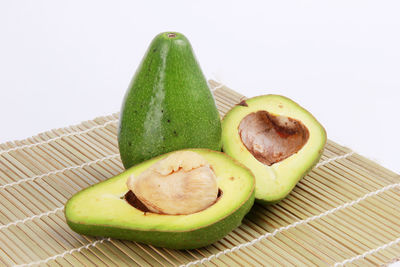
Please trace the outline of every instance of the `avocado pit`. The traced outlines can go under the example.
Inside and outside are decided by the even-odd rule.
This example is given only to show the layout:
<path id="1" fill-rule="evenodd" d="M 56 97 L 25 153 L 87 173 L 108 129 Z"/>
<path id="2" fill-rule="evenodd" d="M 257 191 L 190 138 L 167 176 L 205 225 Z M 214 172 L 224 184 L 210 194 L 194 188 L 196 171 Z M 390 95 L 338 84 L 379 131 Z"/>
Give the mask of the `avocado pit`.
<path id="1" fill-rule="evenodd" d="M 127 186 L 133 193 L 137 200 L 131 197 L 131 201 L 127 200 L 131 205 L 133 201 L 137 207 L 138 201 L 150 211 L 154 213 L 175 215 L 196 213 L 207 208 L 216 202 L 218 195 L 218 188 L 215 174 L 208 162 L 201 156 L 195 152 L 187 151 L 178 151 L 151 166 L 137 177 L 131 176 L 127 182 Z"/>
<path id="2" fill-rule="evenodd" d="M 127 204 L 129 204 L 135 208 L 145 213 L 145 214 L 151 211 L 136 197 L 132 190 L 130 190 L 121 198 L 124 199 L 129 203 Z M 223 193 L 224 192 L 220 189 L 218 189 L 218 193 L 216 202 L 212 204 L 212 205 L 216 203 L 221 197 Z M 230 177 L 232 178 L 234 177 Z M 230 179 L 232 180 L 234 179 Z"/>
<path id="3" fill-rule="evenodd" d="M 238 127 L 238 131 L 242 142 L 250 153 L 259 161 L 269 166 L 281 161 L 296 153 L 307 143 L 309 136 L 309 132 L 306 126 L 301 122 L 295 119 L 280 115 L 274 115 L 264 110 L 261 110 L 250 114 L 243 118 Z"/>

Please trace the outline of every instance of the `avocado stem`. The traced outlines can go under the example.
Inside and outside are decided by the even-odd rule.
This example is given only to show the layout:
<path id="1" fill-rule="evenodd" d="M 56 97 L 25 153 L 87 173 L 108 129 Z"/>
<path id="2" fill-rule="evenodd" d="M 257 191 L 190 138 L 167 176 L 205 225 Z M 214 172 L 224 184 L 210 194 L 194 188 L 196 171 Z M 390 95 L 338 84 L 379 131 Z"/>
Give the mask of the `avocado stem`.
<path id="1" fill-rule="evenodd" d="M 171 38 L 175 38 L 176 36 L 176 34 L 174 33 L 169 33 L 168 32 L 167 37 Z"/>

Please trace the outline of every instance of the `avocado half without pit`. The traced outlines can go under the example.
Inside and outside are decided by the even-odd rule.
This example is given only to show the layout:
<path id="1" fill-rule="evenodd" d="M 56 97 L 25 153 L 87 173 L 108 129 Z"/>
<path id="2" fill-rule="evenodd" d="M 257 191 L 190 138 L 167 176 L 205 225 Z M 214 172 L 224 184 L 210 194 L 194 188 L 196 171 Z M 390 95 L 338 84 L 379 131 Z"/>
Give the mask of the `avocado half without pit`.
<path id="1" fill-rule="evenodd" d="M 224 152 L 231 156 L 246 166 L 254 173 L 256 180 L 256 201 L 269 204 L 275 203 L 286 197 L 291 191 L 300 179 L 306 175 L 320 159 L 326 142 L 326 132 L 322 126 L 310 113 L 293 101 L 285 97 L 277 95 L 264 95 L 245 100 L 229 111 L 225 116 L 222 123 L 222 139 Z"/>
<path id="2" fill-rule="evenodd" d="M 205 246 L 217 241 L 241 224 L 242 219 L 254 203 L 255 187 L 255 179 L 251 171 L 235 160 L 223 153 L 205 149 L 191 149 L 173 152 L 148 160 L 128 169 L 121 174 L 83 190 L 73 196 L 66 204 L 65 213 L 68 225 L 77 233 L 95 236 L 102 236 L 130 240 L 163 247 L 177 249 L 191 249 Z"/>

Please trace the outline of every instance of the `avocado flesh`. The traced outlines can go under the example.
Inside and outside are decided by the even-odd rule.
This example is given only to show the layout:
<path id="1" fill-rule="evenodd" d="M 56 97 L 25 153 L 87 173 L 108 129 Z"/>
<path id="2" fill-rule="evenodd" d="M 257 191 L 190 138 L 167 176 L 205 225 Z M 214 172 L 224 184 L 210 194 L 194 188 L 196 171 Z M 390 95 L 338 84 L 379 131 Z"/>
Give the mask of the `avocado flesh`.
<path id="1" fill-rule="evenodd" d="M 160 156 L 137 165 L 114 177 L 83 190 L 74 195 L 67 203 L 65 207 L 66 220 L 71 229 L 81 234 L 96 236 L 102 236 L 135 241 L 158 246 L 176 249 L 191 249 L 208 245 L 222 238 L 240 224 L 244 216 L 250 209 L 254 202 L 255 179 L 250 170 L 223 153 L 204 149 L 191 149 L 189 150 L 200 154 L 210 163 L 217 177 L 218 186 L 222 193 L 217 202 L 206 209 L 199 212 L 187 215 L 168 215 L 144 212 L 131 206 L 123 197 L 127 192 L 126 182 L 131 174 L 137 176 L 156 162 L 169 155 L 167 154 Z"/>
<path id="2" fill-rule="evenodd" d="M 288 195 L 300 179 L 306 175 L 315 165 L 319 160 L 322 154 L 326 141 L 326 132 L 322 126 L 310 113 L 293 101 L 285 97 L 277 95 L 265 95 L 249 99 L 231 109 L 224 118 L 222 124 L 222 134 L 223 148 L 224 152 L 231 156 L 246 166 L 254 173 L 256 180 L 256 201 L 261 203 L 272 204 L 281 200 Z M 288 129 L 275 130 L 280 135 L 279 139 L 271 129 L 267 130 L 259 128 L 253 131 L 265 131 L 263 134 L 271 146 L 259 149 L 263 151 L 276 150 L 269 153 L 276 155 L 272 157 L 273 161 L 269 160 L 263 160 L 253 151 L 249 150 L 244 143 L 240 134 L 241 126 L 241 122 L 248 116 L 252 114 L 261 114 L 266 111 L 272 119 L 281 118 L 283 122 L 281 126 L 285 123 L 289 124 Z M 253 123 L 249 122 L 247 127 L 256 127 L 257 119 Z M 267 158 L 268 154 L 263 158 Z"/>
<path id="3" fill-rule="evenodd" d="M 121 159 L 125 168 L 128 168 L 143 161 L 168 152 L 186 148 L 207 148 L 213 150 L 221 150 L 221 124 L 219 115 L 212 95 L 189 42 L 186 37 L 179 33 L 166 32 L 160 34 L 154 38 L 134 76 L 128 88 L 122 105 L 118 135 L 118 141 Z"/>

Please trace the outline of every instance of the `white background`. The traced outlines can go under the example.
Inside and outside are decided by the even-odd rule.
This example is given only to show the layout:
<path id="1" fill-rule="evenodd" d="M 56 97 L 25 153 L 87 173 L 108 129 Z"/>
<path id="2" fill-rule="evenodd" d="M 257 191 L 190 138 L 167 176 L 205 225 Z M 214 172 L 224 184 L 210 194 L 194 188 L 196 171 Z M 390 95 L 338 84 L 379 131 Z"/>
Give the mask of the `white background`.
<path id="1" fill-rule="evenodd" d="M 400 127 L 400 1 L 259 1 L 207 1 L 140 1 L 140 4 L 133 1 L 0 1 L 0 142 L 25 138 L 48 129 L 65 126 L 118 111 L 126 88 L 150 41 L 159 32 L 170 30 L 183 32 L 190 39 L 207 78 L 217 79 L 243 94 L 250 96 L 272 93 L 288 96 L 310 110 L 326 128 L 329 138 L 347 146 L 399 173 Z"/>
<path id="2" fill-rule="evenodd" d="M 190 39 L 207 78 L 217 79 L 243 94 L 249 96 L 272 93 L 286 95 L 310 110 L 326 128 L 329 138 L 347 146 L 399 173 L 400 127 L 400 1 L 260 1 L 196 1 L 140 1 L 140 4 L 133 1 L 0 1 L 0 142 L 25 138 L 52 128 L 61 127 L 118 111 L 127 86 L 151 39 L 160 32 L 171 30 L 182 32 Z"/>

